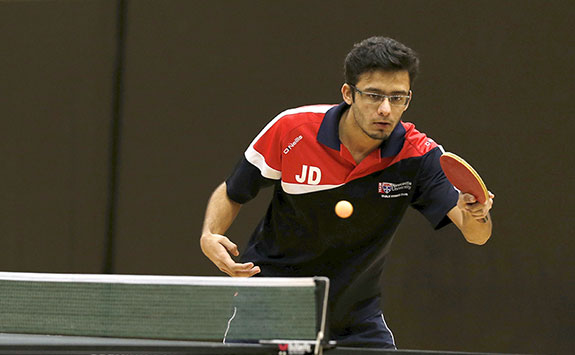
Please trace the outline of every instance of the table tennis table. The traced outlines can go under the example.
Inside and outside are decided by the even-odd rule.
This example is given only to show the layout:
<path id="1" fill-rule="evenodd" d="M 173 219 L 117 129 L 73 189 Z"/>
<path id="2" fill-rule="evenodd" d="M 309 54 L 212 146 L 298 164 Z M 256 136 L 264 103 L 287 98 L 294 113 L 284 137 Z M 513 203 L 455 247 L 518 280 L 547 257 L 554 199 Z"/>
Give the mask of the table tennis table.
<path id="1" fill-rule="evenodd" d="M 92 337 L 35 335 L 25 334 L 13 334 L 1 333 L 0 338 L 0 354 L 11 355 L 127 355 L 195 355 L 201 354 L 210 355 L 269 355 L 286 355 L 309 354 L 313 353 L 313 347 L 307 348 L 290 344 L 224 344 L 220 342 L 179 341 L 169 340 L 133 339 Z M 435 355 L 443 354 L 452 355 L 479 355 L 488 353 L 479 353 L 444 351 L 400 350 L 392 350 L 327 346 L 324 350 L 324 354 L 333 355 Z"/>

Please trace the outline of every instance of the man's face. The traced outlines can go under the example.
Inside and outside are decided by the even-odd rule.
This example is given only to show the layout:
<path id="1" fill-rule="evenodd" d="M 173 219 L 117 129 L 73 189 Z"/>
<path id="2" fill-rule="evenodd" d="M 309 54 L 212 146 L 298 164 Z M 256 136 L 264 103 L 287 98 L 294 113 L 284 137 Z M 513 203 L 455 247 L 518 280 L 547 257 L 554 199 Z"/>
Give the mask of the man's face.
<path id="1" fill-rule="evenodd" d="M 351 105 L 350 112 L 354 121 L 354 126 L 362 132 L 366 136 L 374 140 L 383 141 L 388 138 L 399 122 L 404 111 L 407 109 L 408 105 L 395 105 L 387 98 L 382 100 L 370 94 L 391 95 L 407 95 L 411 96 L 409 75 L 407 71 L 390 71 L 376 70 L 378 71 L 367 72 L 360 75 L 359 80 L 355 86 L 357 90 L 346 84 L 342 87 L 342 92 L 345 102 Z M 351 97 L 354 91 L 355 98 Z"/>

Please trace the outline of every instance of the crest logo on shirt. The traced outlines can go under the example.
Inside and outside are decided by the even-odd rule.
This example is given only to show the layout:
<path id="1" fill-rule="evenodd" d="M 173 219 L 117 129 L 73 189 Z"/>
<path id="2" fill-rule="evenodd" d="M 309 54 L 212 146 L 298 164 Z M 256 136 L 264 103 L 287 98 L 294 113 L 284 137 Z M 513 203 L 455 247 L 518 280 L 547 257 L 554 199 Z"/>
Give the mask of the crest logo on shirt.
<path id="1" fill-rule="evenodd" d="M 412 189 L 412 182 L 408 181 L 399 183 L 381 182 L 378 183 L 378 192 L 382 198 L 389 198 L 404 197 L 408 196 L 408 192 Z"/>
<path id="2" fill-rule="evenodd" d="M 379 184 L 379 193 L 383 193 L 387 194 L 391 192 L 392 190 L 392 184 L 390 183 L 382 182 L 380 183 Z"/>

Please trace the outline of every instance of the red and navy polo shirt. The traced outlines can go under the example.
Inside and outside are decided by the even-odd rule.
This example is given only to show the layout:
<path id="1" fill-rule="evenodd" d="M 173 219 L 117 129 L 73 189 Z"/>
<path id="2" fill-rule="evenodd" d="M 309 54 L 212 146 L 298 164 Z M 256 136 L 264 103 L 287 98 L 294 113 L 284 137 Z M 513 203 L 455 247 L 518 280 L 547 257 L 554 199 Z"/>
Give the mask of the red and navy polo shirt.
<path id="1" fill-rule="evenodd" d="M 260 276 L 290 277 L 307 276 L 327 276 L 331 279 L 330 302 L 332 323 L 343 327 L 378 309 L 365 309 L 365 305 L 380 295 L 380 279 L 386 254 L 393 236 L 408 206 L 412 206 L 426 217 L 435 229 L 450 223 L 447 213 L 456 205 L 458 194 L 440 169 L 439 159 L 443 149 L 408 122 L 400 122 L 386 141 L 358 164 L 339 139 L 338 128 L 342 113 L 350 107 L 345 103 L 338 105 L 314 105 L 288 110 L 275 117 L 255 138 L 226 182 L 228 197 L 242 204 L 254 198 L 262 187 L 274 185 L 273 197 L 266 214 L 256 228 L 241 258 L 243 262 L 252 261 L 261 268 Z M 347 200 L 353 204 L 354 212 L 348 219 L 341 219 L 334 213 L 334 207 L 339 200 Z"/>

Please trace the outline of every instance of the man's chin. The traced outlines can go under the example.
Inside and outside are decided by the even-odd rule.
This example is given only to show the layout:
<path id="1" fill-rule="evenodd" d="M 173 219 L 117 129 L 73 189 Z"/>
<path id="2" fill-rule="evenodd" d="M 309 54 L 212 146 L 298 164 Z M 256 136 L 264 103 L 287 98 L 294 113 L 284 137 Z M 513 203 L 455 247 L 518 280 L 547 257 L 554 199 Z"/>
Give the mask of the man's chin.
<path id="1" fill-rule="evenodd" d="M 377 140 L 381 142 L 382 142 L 388 139 L 389 138 L 389 134 L 383 133 L 379 132 L 381 133 L 376 133 L 368 135 L 371 139 Z"/>

